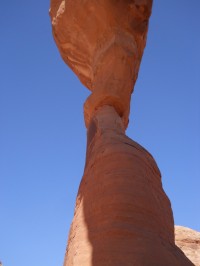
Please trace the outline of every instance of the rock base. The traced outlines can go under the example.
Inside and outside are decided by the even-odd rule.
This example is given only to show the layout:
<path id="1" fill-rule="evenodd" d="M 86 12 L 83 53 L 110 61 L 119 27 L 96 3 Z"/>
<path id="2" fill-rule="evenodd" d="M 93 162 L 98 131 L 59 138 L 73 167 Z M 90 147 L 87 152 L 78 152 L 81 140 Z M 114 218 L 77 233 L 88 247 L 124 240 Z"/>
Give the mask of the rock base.
<path id="1" fill-rule="evenodd" d="M 165 193 L 162 187 L 160 172 L 153 158 L 146 150 L 126 136 L 122 120 L 113 107 L 109 106 L 103 106 L 97 110 L 92 119 L 88 128 L 88 139 L 86 164 L 83 176 L 78 193 L 74 217 L 70 232 L 64 266 L 173 266 L 186 266 L 193 265 L 180 249 L 175 245 L 174 234 L 174 222 L 170 202 Z"/>

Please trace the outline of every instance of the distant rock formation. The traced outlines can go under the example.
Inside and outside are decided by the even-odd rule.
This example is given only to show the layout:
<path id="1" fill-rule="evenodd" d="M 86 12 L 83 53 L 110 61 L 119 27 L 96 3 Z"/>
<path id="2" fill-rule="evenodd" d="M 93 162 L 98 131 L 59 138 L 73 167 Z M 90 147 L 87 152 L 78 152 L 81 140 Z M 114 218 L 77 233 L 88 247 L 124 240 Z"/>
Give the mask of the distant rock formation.
<path id="1" fill-rule="evenodd" d="M 124 134 L 128 124 L 131 95 L 133 91 L 145 45 L 152 4 L 152 0 L 51 0 L 51 6 L 50 13 L 52 21 L 53 33 L 56 43 L 63 59 L 77 75 L 81 81 L 91 92 L 84 106 L 84 116 L 87 129 L 87 150 L 84 174 L 78 192 L 74 216 L 69 235 L 64 266 L 189 266 L 193 265 L 180 249 L 175 245 L 174 234 L 174 222 L 170 202 L 162 187 L 160 172 L 153 157 L 142 147 Z"/>
<path id="2" fill-rule="evenodd" d="M 200 266 L 200 232 L 198 232 L 189 228 L 188 228 L 181 226 L 175 226 L 175 242 L 176 244 L 185 254 L 194 264 L 196 266 Z"/>

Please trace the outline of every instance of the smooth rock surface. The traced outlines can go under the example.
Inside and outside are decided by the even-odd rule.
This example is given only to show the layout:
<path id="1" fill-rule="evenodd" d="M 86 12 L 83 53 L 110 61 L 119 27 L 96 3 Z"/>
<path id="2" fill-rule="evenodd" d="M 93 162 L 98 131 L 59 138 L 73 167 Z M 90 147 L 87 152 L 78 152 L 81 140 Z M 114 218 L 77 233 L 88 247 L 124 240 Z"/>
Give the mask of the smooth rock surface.
<path id="1" fill-rule="evenodd" d="M 146 41 L 149 17 L 151 13 L 152 0 L 139 0 L 135 1 L 131 0 L 62 0 L 51 0 L 50 14 L 52 22 L 53 36 L 63 59 L 77 75 L 81 81 L 92 93 L 85 103 L 84 109 L 86 126 L 88 126 L 93 113 L 98 107 L 106 104 L 114 106 L 116 110 L 123 119 L 125 126 L 127 126 L 130 107 L 130 99 L 137 76 Z"/>
<path id="2" fill-rule="evenodd" d="M 181 226 L 175 226 L 175 242 L 176 244 L 185 254 L 194 264 L 196 266 L 200 266 L 200 232 L 198 232 L 189 228 Z"/>
<path id="3" fill-rule="evenodd" d="M 189 266 L 193 265 L 180 249 L 175 245 L 173 216 L 170 203 L 162 187 L 160 172 L 153 158 L 145 149 L 125 135 L 125 130 L 128 124 L 131 96 L 138 73 L 146 41 L 148 26 L 152 5 L 152 0 L 51 0 L 50 13 L 54 38 L 63 59 L 70 68 L 74 71 L 81 81 L 92 92 L 84 104 L 84 116 L 87 129 L 87 153 L 84 173 L 78 192 L 74 217 L 70 231 L 64 265 L 65 266 Z"/>
<path id="4" fill-rule="evenodd" d="M 172 212 L 170 202 L 162 188 L 160 172 L 152 156 L 143 148 L 124 134 L 124 126 L 121 119 L 113 107 L 109 106 L 105 106 L 98 109 L 95 114 L 88 129 L 88 139 L 86 164 L 84 173 L 78 193 L 74 217 L 70 232 L 64 266 L 70 266 L 74 265 L 79 266 L 149 266 L 176 266 L 193 265 L 174 243 L 174 225 Z"/>
<path id="5" fill-rule="evenodd" d="M 103 72 L 106 66 L 104 61 L 106 56 L 115 45 L 122 49 L 126 49 L 125 53 L 129 53 L 131 68 L 134 69 L 136 76 L 138 71 L 135 66 L 140 64 L 141 59 L 146 41 L 146 37 L 148 25 L 148 20 L 151 13 L 152 0 L 143 0 L 135 1 L 127 0 L 125 1 L 119 0 L 56 0 L 51 0 L 50 14 L 52 22 L 53 32 L 56 43 L 64 60 L 73 70 L 81 80 L 85 86 L 92 90 L 94 89 L 95 77 L 103 66 Z"/>

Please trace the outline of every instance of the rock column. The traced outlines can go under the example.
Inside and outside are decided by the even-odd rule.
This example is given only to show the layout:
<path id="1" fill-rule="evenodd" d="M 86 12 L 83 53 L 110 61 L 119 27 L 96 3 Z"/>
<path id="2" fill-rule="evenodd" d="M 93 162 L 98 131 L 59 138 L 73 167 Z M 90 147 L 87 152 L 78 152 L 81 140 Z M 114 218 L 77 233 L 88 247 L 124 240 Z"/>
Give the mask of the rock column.
<path id="1" fill-rule="evenodd" d="M 86 101 L 84 107 L 84 114 L 87 131 L 87 146 L 86 163 L 82 180 L 78 192 L 74 217 L 70 230 L 64 266 L 164 266 L 193 265 L 174 243 L 174 224 L 170 202 L 163 190 L 159 170 L 153 158 L 146 150 L 126 136 L 125 132 L 128 122 L 131 95 L 137 76 L 145 44 L 149 18 L 152 4 L 151 0 L 128 1 L 114 0 L 52 0 L 50 12 L 52 20 L 54 38 L 64 60 L 78 76 L 85 86 L 89 88 L 92 93 Z"/>
<path id="2" fill-rule="evenodd" d="M 179 249 L 174 245 L 174 226 L 172 213 L 170 203 L 162 188 L 160 172 L 152 156 L 143 148 L 125 135 L 124 125 L 121 118 L 113 107 L 108 105 L 104 105 L 97 110 L 93 115 L 88 128 L 88 138 L 86 164 L 84 174 L 80 186 L 77 199 L 74 219 L 71 228 L 68 242 L 68 246 L 64 266 L 78 265 L 89 266 L 89 265 L 100 266 L 126 266 L 130 265 L 143 266 L 159 266 L 192 265 Z"/>

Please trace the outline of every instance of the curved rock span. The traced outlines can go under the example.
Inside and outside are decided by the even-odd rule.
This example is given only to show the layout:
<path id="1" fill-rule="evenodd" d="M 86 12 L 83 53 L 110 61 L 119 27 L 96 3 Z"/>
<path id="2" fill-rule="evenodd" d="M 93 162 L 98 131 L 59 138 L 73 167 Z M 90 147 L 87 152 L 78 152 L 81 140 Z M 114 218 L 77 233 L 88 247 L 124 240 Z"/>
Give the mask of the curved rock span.
<path id="1" fill-rule="evenodd" d="M 86 101 L 84 107 L 84 114 L 87 131 L 87 150 L 84 174 L 78 192 L 74 216 L 70 231 L 65 259 L 64 266 L 152 266 L 185 266 L 193 265 L 180 249 L 175 245 L 173 216 L 170 203 L 162 187 L 160 172 L 152 156 L 143 148 L 125 135 L 125 130 L 128 124 L 131 94 L 137 77 L 141 60 L 146 42 L 149 18 L 151 13 L 152 0 L 52 0 L 50 11 L 52 21 L 53 33 L 56 43 L 63 59 L 77 75 L 81 81 L 92 93 Z"/>
<path id="2" fill-rule="evenodd" d="M 147 0 L 137 1 L 125 0 L 51 0 L 51 4 L 50 13 L 52 21 L 53 31 L 54 38 L 63 59 L 72 69 L 77 75 L 81 81 L 92 93 L 86 102 L 84 108 L 86 125 L 87 127 L 95 109 L 106 104 L 114 106 L 117 111 L 123 119 L 127 127 L 128 121 L 130 99 L 137 76 L 142 55 L 146 40 L 148 21 L 151 11 L 152 0 Z"/>

